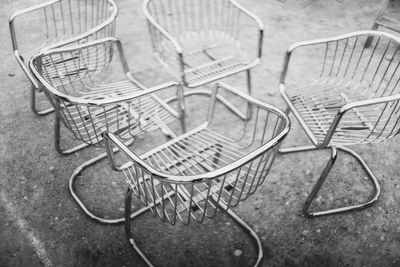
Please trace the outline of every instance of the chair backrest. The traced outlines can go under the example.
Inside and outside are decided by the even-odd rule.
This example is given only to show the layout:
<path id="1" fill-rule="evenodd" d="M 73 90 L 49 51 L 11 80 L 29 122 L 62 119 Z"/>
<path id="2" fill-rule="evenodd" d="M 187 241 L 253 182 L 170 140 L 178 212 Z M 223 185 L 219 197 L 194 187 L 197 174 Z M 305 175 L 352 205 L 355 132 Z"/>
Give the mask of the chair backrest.
<path id="1" fill-rule="evenodd" d="M 88 84 L 95 80 L 94 76 L 104 71 L 109 65 L 112 60 L 114 48 L 114 43 L 111 40 L 107 41 L 95 42 L 88 45 L 83 45 L 76 47 L 72 46 L 67 48 L 56 49 L 52 49 L 44 51 L 39 56 L 35 56 L 33 61 L 36 69 L 47 83 L 58 90 L 68 95 L 83 94 L 86 90 L 90 90 Z"/>
<path id="2" fill-rule="evenodd" d="M 315 61 L 308 67 L 319 73 L 319 80 L 330 80 L 347 84 L 362 85 L 369 89 L 364 92 L 377 97 L 382 96 L 392 95 L 400 92 L 400 88 L 397 86 L 400 76 L 399 64 L 400 60 L 399 39 L 392 35 L 379 32 L 361 33 L 358 34 L 344 35 L 343 38 L 329 40 L 318 45 L 313 45 L 309 52 L 311 58 L 318 58 L 321 60 Z M 370 47 L 366 48 L 365 45 L 366 40 L 370 35 L 374 36 L 373 41 Z M 313 66 L 314 62 L 317 65 Z"/>
<path id="3" fill-rule="evenodd" d="M 28 64 L 31 57 L 40 51 L 41 49 L 58 47 L 73 44 L 77 44 L 115 35 L 115 20 L 118 12 L 118 8 L 114 0 L 52 0 L 42 4 L 29 8 L 18 11 L 11 16 L 10 21 L 10 26 L 13 48 L 22 63 Z M 27 68 L 23 71 L 29 71 Z"/>
<path id="4" fill-rule="evenodd" d="M 191 34 L 201 33 L 204 38 L 210 37 L 217 38 L 237 38 L 239 34 L 239 28 L 241 17 L 240 9 L 236 8 L 232 1 L 228 0 L 190 0 L 177 0 L 173 1 L 165 0 L 146 0 L 145 7 L 154 20 L 175 38 L 186 38 Z"/>
<path id="5" fill-rule="evenodd" d="M 141 90 L 126 78 L 126 72 L 120 71 L 125 78 L 125 83 L 112 82 L 108 81 L 119 75 L 103 75 L 108 68 L 113 58 L 115 43 L 121 44 L 115 38 L 109 37 L 79 45 L 47 50 L 43 51 L 32 58 L 30 66 L 35 76 L 44 86 L 44 91 L 66 127 L 74 134 L 76 139 L 91 144 L 97 144 L 102 140 L 101 133 L 107 130 L 113 132 L 121 132 L 120 137 L 131 138 L 130 128 L 138 121 L 129 112 L 131 107 L 127 104 L 113 102 L 113 97 L 117 98 L 129 89 L 132 94 L 135 89 Z M 119 92 L 117 86 L 122 88 Z M 118 52 L 122 53 L 119 46 Z"/>

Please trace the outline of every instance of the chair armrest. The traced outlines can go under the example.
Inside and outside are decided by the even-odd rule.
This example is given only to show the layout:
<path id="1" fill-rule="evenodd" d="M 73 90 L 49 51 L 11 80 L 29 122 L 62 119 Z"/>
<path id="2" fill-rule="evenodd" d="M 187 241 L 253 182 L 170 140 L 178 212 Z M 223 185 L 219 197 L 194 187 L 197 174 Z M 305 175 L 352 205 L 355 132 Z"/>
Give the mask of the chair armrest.
<path id="1" fill-rule="evenodd" d="M 359 107 L 362 107 L 374 105 L 385 103 L 393 102 L 398 101 L 400 100 L 400 94 L 395 94 L 397 95 L 393 95 L 380 97 L 364 100 L 355 101 L 350 103 L 348 103 L 341 108 L 339 112 L 339 113 L 343 113 L 343 114 L 349 110 Z"/>
<path id="2" fill-rule="evenodd" d="M 15 24 L 15 19 L 20 16 L 25 15 L 34 11 L 44 8 L 57 2 L 59 2 L 59 0 L 53 0 L 26 8 L 17 11 L 10 16 L 9 21 L 9 25 L 12 42 L 13 47 L 13 51 L 18 50 L 18 47 L 16 35 L 14 24 Z"/>
<path id="3" fill-rule="evenodd" d="M 355 102 L 348 103 L 341 107 L 340 109 L 335 116 L 333 121 L 323 142 L 322 146 L 329 144 L 330 141 L 334 133 L 342 118 L 347 112 L 356 108 L 358 108 L 377 105 L 384 104 L 388 105 L 390 102 L 396 103 L 397 106 L 400 100 L 400 94 L 396 94 L 396 95 L 387 96 L 374 98 L 365 100 L 353 101 Z M 381 116 L 377 116 L 379 117 L 378 122 L 381 118 Z"/>
<path id="4" fill-rule="evenodd" d="M 250 18 L 255 22 L 257 26 L 259 31 L 258 42 L 258 58 L 261 59 L 262 53 L 263 35 L 264 29 L 264 25 L 262 21 L 255 15 L 247 9 L 234 0 L 230 0 L 230 1 L 232 4 L 234 6 Z"/>

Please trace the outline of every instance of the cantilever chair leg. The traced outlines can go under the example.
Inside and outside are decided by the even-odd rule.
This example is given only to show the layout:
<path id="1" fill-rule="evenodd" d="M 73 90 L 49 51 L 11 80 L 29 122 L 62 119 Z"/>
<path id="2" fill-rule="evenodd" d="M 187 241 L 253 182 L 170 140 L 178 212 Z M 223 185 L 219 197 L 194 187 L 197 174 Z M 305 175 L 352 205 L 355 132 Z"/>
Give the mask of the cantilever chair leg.
<path id="1" fill-rule="evenodd" d="M 327 147 L 331 149 L 331 156 L 324 169 L 313 188 L 306 201 L 304 205 L 302 210 L 304 215 L 309 218 L 327 215 L 329 215 L 347 212 L 355 210 L 360 210 L 369 207 L 378 200 L 380 193 L 380 186 L 377 179 L 368 166 L 359 154 L 349 148 L 342 146 L 338 146 L 336 147 Z M 374 188 L 374 194 L 368 201 L 358 204 L 321 211 L 312 212 L 309 209 L 311 205 L 315 199 L 319 191 L 326 179 L 337 158 L 337 154 L 336 149 L 344 152 L 354 157 L 368 174 L 368 177 L 373 184 Z M 279 150 L 281 154 L 302 152 L 321 149 L 314 146 L 304 146 L 302 147 L 284 148 Z"/>
<path id="2" fill-rule="evenodd" d="M 61 139 L 61 122 L 59 117 L 58 114 L 56 114 L 55 119 L 55 143 L 55 147 L 57 152 L 63 155 L 68 155 L 76 152 L 85 148 L 89 146 L 89 144 L 85 143 L 83 143 L 69 149 L 65 149 L 61 148 L 61 143 L 60 145 Z"/>
<path id="3" fill-rule="evenodd" d="M 335 147 L 331 147 L 331 154 L 330 158 L 320 176 L 312 189 L 305 202 L 302 210 L 304 215 L 307 217 L 312 217 L 317 216 L 316 213 L 310 212 L 309 210 L 312 203 L 316 197 L 319 191 L 326 179 L 333 166 L 336 161 L 337 157 L 337 151 Z"/>
<path id="4" fill-rule="evenodd" d="M 119 224 L 125 221 L 125 217 L 115 218 L 111 219 L 102 217 L 96 215 L 86 206 L 78 195 L 75 189 L 75 182 L 81 172 L 99 162 L 107 158 L 107 152 L 104 152 L 85 162 L 76 168 L 72 174 L 69 180 L 69 189 L 70 193 L 75 201 L 89 218 L 99 223 L 106 224 Z M 172 130 L 165 125 L 163 133 L 167 133 L 170 135 L 165 135 L 167 139 L 175 135 Z M 114 153 L 118 152 L 120 150 L 117 148 L 110 149 L 112 148 L 107 147 L 107 151 Z M 135 140 L 133 137 L 132 140 L 127 141 L 126 145 L 128 146 L 132 145 Z M 109 159 L 114 167 L 115 170 L 118 170 L 118 168 L 111 159 Z M 134 219 L 136 213 L 131 215 Z"/>
<path id="5" fill-rule="evenodd" d="M 131 229 L 131 223 L 134 218 L 140 215 L 149 210 L 150 210 L 151 206 L 145 207 L 133 213 L 132 213 L 131 209 L 131 205 L 132 195 L 133 190 L 129 187 L 126 193 L 125 200 L 125 233 L 128 241 L 132 248 L 138 253 L 145 263 L 149 266 L 154 266 L 144 253 L 136 243 L 132 234 Z M 257 247 L 257 259 L 254 265 L 255 267 L 259 265 L 263 257 L 263 253 L 262 244 L 260 239 L 256 232 L 244 221 L 235 213 L 231 209 L 227 209 L 227 214 L 253 238 L 256 243 Z M 221 202 L 217 205 L 221 205 L 222 208 L 224 208 Z"/>
<path id="6" fill-rule="evenodd" d="M 124 220 L 124 218 L 112 219 L 106 219 L 93 214 L 81 200 L 79 196 L 77 194 L 75 188 L 75 182 L 81 172 L 88 167 L 94 164 L 107 157 L 107 153 L 105 152 L 85 162 L 76 168 L 72 174 L 69 181 L 69 190 L 76 203 L 80 206 L 84 213 L 90 217 L 91 219 L 101 223 L 108 224 L 113 224 L 122 223 Z"/>
<path id="7" fill-rule="evenodd" d="M 72 196 L 76 202 L 87 216 L 93 220 L 100 223 L 105 224 L 119 224 L 124 222 L 124 217 L 117 218 L 111 219 L 101 217 L 96 215 L 85 205 L 76 192 L 75 187 L 75 182 L 81 172 L 87 168 L 93 165 L 106 158 L 107 158 L 107 152 L 104 152 L 93 158 L 85 162 L 76 168 L 72 174 L 69 181 L 69 190 Z M 114 148 L 113 153 L 118 151 L 120 149 Z M 133 140 L 127 144 L 128 146 L 132 144 L 134 140 Z M 131 215 L 134 217 L 135 215 Z"/>
<path id="8" fill-rule="evenodd" d="M 51 107 L 43 110 L 38 110 L 36 106 L 36 97 L 37 91 L 36 87 L 32 84 L 31 85 L 31 109 L 35 115 L 43 116 L 51 113 L 54 112 L 54 108 Z"/>
<path id="9" fill-rule="evenodd" d="M 377 30 L 379 26 L 379 21 L 383 16 L 383 15 L 389 4 L 390 0 L 383 0 L 380 8 L 377 15 L 371 28 L 371 30 Z M 369 48 L 371 44 L 374 37 L 373 36 L 369 36 L 366 41 L 364 46 L 365 48 Z"/>
<path id="10" fill-rule="evenodd" d="M 136 243 L 131 231 L 131 220 L 138 216 L 142 214 L 146 211 L 150 209 L 150 206 L 148 206 L 139 210 L 133 214 L 135 216 L 130 216 L 131 213 L 132 215 L 131 207 L 132 193 L 133 191 L 129 186 L 125 197 L 125 232 L 128 242 L 134 250 L 138 253 L 145 263 L 149 266 L 154 266 L 146 256 L 144 253 Z"/>
<path id="11" fill-rule="evenodd" d="M 246 72 L 247 82 L 247 86 L 248 94 L 251 95 L 252 95 L 251 76 L 251 71 L 249 68 Z M 247 104 L 246 120 L 251 120 L 252 116 L 252 109 L 250 103 Z"/>

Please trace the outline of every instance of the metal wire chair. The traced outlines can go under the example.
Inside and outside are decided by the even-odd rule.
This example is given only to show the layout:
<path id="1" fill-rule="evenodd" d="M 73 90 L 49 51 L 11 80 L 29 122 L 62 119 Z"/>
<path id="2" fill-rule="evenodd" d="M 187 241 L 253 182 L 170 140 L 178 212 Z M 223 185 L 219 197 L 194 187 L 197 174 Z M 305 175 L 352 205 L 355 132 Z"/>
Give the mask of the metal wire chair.
<path id="1" fill-rule="evenodd" d="M 163 0 L 145 0 L 143 4 L 143 10 L 148 22 L 153 49 L 159 61 L 171 74 L 178 81 L 183 85 L 190 88 L 202 85 L 245 71 L 247 75 L 247 90 L 251 95 L 251 76 L 250 69 L 259 63 L 262 53 L 263 27 L 262 21 L 234 0 L 196 0 L 192 1 L 184 0 L 171 1 Z M 225 103 L 230 106 L 225 99 L 219 99 Z"/>
<path id="2" fill-rule="evenodd" d="M 32 74 L 28 66 L 31 58 L 41 50 L 45 48 L 53 48 L 73 44 L 77 44 L 115 35 L 115 20 L 118 12 L 118 8 L 114 0 L 52 0 L 44 3 L 20 10 L 11 15 L 9 20 L 9 24 L 14 55 L 18 63 L 31 82 L 31 99 L 30 103 L 32 111 L 38 115 L 45 115 L 53 111 L 53 108 L 38 110 L 36 100 L 36 93 L 42 91 L 41 86 Z"/>
<path id="3" fill-rule="evenodd" d="M 56 110 L 55 135 L 55 148 L 61 154 L 69 154 L 89 145 L 101 144 L 102 140 L 101 133 L 106 130 L 112 132 L 119 132 L 119 136 L 127 140 L 142 132 L 162 127 L 168 135 L 172 133 L 165 124 L 181 116 L 175 110 L 165 103 L 156 95 L 152 95 L 145 98 L 139 97 L 131 100 L 132 96 L 139 96 L 146 87 L 133 77 L 127 64 L 121 43 L 113 37 L 109 37 L 80 45 L 42 51 L 31 59 L 30 68 L 40 83 L 44 85 L 45 92 Z M 71 131 L 76 139 L 83 143 L 72 149 L 64 150 L 60 144 L 60 120 Z M 169 82 L 156 87 L 157 90 L 177 85 L 173 82 Z M 115 45 L 119 54 L 119 60 L 112 60 L 114 57 Z"/>
<path id="4" fill-rule="evenodd" d="M 112 133 L 106 133 L 107 149 L 111 165 L 113 169 L 123 173 L 129 186 L 126 197 L 125 212 L 126 217 L 125 224 L 126 235 L 130 244 L 137 251 L 147 264 L 151 263 L 137 245 L 131 232 L 131 219 L 149 210 L 163 221 L 174 225 L 178 222 L 188 225 L 191 221 L 202 222 L 207 217 L 211 218 L 215 216 L 217 211 L 225 211 L 254 238 L 258 246 L 258 256 L 255 265 L 259 264 L 263 254 L 260 240 L 255 232 L 230 209 L 235 206 L 242 200 L 248 199 L 265 180 L 270 170 L 282 141 L 285 137 L 289 130 L 290 122 L 286 115 L 278 109 L 255 99 L 240 91 L 226 84 L 217 84 L 212 94 L 206 121 L 196 128 L 161 145 L 138 157 Z M 219 88 L 251 103 L 255 116 L 250 120 L 244 121 L 233 112 L 226 112 L 226 107 L 216 100 Z M 118 146 L 129 161 L 119 166 L 114 162 L 112 150 L 112 146 Z M 132 191 L 136 194 L 146 207 L 136 212 L 131 217 L 131 205 Z M 196 94 L 196 92 L 187 91 L 185 95 Z M 234 130 L 226 125 L 236 125 Z"/>
<path id="5" fill-rule="evenodd" d="M 60 145 L 60 121 L 73 134 L 76 139 L 82 142 L 81 147 L 92 145 L 104 146 L 104 140 L 101 134 L 106 131 L 113 133 L 126 142 L 132 142 L 134 137 L 144 132 L 158 129 L 162 129 L 166 135 L 174 136 L 173 132 L 167 127 L 168 123 L 180 118 L 180 113 L 163 101 L 161 98 L 170 87 L 182 88 L 175 82 L 168 82 L 148 89 L 133 77 L 126 63 L 121 43 L 115 38 L 110 37 L 90 42 L 80 45 L 42 51 L 31 59 L 30 67 L 35 76 L 44 87 L 43 89 L 56 111 L 55 143 L 57 151 L 63 154 L 71 153 L 71 150 L 63 150 Z M 99 218 L 88 210 L 75 192 L 74 187 L 74 180 L 82 170 L 98 162 L 107 156 L 104 153 L 83 164 L 76 169 L 70 181 L 70 191 L 76 201 L 90 217 Z M 111 60 L 116 57 L 115 50 L 119 52 L 120 60 Z M 118 64 L 124 71 L 116 72 Z M 114 224 L 114 220 L 104 220 L 105 224 L 109 221 Z M 117 75 L 122 73 L 122 79 Z"/>
<path id="6" fill-rule="evenodd" d="M 287 113 L 292 111 L 314 146 L 281 149 L 282 153 L 327 149 L 331 149 L 331 157 L 322 173 L 307 199 L 303 209 L 305 215 L 311 217 L 331 214 L 366 208 L 374 203 L 380 195 L 380 186 L 375 176 L 361 157 L 355 152 L 346 146 L 381 142 L 396 136 L 400 129 L 400 117 L 399 106 L 400 95 L 398 83 L 400 79 L 400 73 L 398 69 L 400 63 L 399 38 L 387 33 L 372 31 L 361 31 L 331 38 L 301 42 L 294 44 L 288 49 L 285 60 L 280 82 L 280 91 L 288 106 Z M 372 197 L 364 203 L 317 212 L 309 212 L 310 206 L 334 164 L 337 156 L 337 149 L 349 154 L 357 159 L 373 183 L 374 193 Z M 291 63 L 292 70 L 296 77 L 301 77 L 301 79 L 287 79 L 288 67 L 293 56 L 295 63 Z M 370 48 L 365 47 L 366 40 L 372 35 L 373 39 Z"/>

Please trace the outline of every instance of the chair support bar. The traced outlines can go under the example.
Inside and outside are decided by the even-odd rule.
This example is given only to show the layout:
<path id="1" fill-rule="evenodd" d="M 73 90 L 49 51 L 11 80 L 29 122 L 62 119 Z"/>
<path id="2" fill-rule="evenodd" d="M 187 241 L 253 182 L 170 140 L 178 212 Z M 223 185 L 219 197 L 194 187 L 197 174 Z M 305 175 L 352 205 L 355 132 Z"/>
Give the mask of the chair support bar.
<path id="1" fill-rule="evenodd" d="M 347 147 L 341 146 L 335 147 L 326 147 L 331 149 L 331 154 L 329 160 L 326 165 L 323 171 L 315 184 L 312 189 L 306 200 L 302 210 L 303 214 L 308 218 L 310 218 L 347 212 L 355 210 L 361 210 L 371 206 L 377 201 L 381 193 L 380 186 L 375 175 L 372 172 L 366 163 L 359 154 Z M 374 194 L 368 201 L 361 203 L 353 205 L 342 207 L 321 211 L 316 211 L 314 212 L 310 211 L 310 207 L 313 202 L 326 179 L 336 160 L 337 156 L 337 149 L 346 153 L 354 157 L 365 171 L 368 175 L 369 180 L 373 183 L 374 190 Z M 303 152 L 321 149 L 314 146 L 303 146 L 301 147 L 296 147 L 280 149 L 279 152 L 283 154 L 292 153 Z"/>
<path id="2" fill-rule="evenodd" d="M 36 87 L 32 84 L 31 85 L 31 101 L 30 103 L 31 109 L 33 113 L 39 116 L 44 116 L 53 112 L 54 112 L 54 108 L 52 107 L 46 109 L 40 110 L 39 111 L 36 105 L 36 95 L 37 91 Z"/>
<path id="3" fill-rule="evenodd" d="M 58 153 L 62 155 L 69 155 L 85 148 L 89 146 L 90 145 L 86 143 L 82 143 L 71 148 L 67 149 L 63 149 L 61 146 L 61 123 L 60 119 L 58 115 L 56 115 L 55 120 L 54 129 L 55 127 L 54 138 L 55 144 L 55 148 Z"/>

